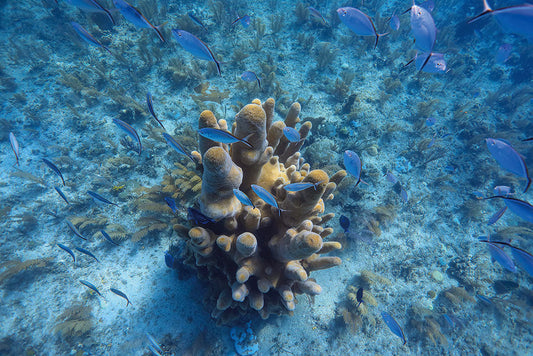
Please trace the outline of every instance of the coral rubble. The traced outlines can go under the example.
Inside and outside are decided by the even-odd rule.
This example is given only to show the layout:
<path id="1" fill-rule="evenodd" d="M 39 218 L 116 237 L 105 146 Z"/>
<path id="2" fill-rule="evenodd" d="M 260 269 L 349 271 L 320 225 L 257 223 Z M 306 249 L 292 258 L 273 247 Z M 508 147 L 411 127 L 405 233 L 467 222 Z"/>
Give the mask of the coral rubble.
<path id="1" fill-rule="evenodd" d="M 296 294 L 318 295 L 322 290 L 321 286 L 309 276 L 312 271 L 334 267 L 341 263 L 340 258 L 326 255 L 330 252 L 341 248 L 340 243 L 322 240 L 334 231 L 324 226 L 335 214 L 325 214 L 325 200 L 333 199 L 333 193 L 341 180 L 347 175 L 343 169 L 330 177 L 322 170 L 311 170 L 309 164 L 305 163 L 299 152 L 311 128 L 311 122 L 304 122 L 299 129 L 302 141 L 290 143 L 283 135 L 283 127 L 295 127 L 299 120 L 300 104 L 294 103 L 289 110 L 285 120 L 273 122 L 275 101 L 271 98 L 262 103 L 257 99 L 242 108 L 236 116 L 232 131 L 236 137 L 245 138 L 251 144 L 252 148 L 240 142 L 234 143 L 230 146 L 200 137 L 200 152 L 193 152 L 193 156 L 202 162 L 203 170 L 201 194 L 199 200 L 200 212 L 211 219 L 195 219 L 195 225 L 188 232 L 188 255 L 185 260 L 197 268 L 199 277 L 210 280 L 211 302 L 216 305 L 211 315 L 221 323 L 226 323 L 252 310 L 258 311 L 261 317 L 266 319 L 272 314 L 291 314 L 295 308 Z M 203 111 L 199 119 L 199 128 L 209 127 L 227 130 L 227 121 L 216 119 L 211 111 Z M 275 198 L 278 207 L 267 204 L 251 190 L 253 184 L 261 186 Z M 308 182 L 316 186 L 296 192 L 288 192 L 282 187 L 288 183 Z M 234 194 L 233 189 L 239 189 L 248 195 L 255 206 L 243 206 Z"/>

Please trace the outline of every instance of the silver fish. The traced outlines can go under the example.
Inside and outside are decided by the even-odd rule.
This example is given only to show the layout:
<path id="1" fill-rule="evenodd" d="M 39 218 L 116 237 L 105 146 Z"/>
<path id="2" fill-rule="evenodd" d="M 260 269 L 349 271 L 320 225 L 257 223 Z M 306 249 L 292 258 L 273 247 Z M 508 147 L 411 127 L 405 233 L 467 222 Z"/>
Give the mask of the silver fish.
<path id="1" fill-rule="evenodd" d="M 15 136 L 11 131 L 9 134 L 9 138 L 11 146 L 16 158 L 16 164 L 19 165 L 19 144 Z"/>

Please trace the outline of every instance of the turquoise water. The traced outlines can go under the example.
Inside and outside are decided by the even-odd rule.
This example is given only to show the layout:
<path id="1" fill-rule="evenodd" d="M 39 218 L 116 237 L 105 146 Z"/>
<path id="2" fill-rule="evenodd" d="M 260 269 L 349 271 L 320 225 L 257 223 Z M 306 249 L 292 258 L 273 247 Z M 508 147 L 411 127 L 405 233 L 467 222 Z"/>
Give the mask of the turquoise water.
<path id="1" fill-rule="evenodd" d="M 431 13 L 437 28 L 433 53 L 443 53 L 447 68 L 440 73 L 427 73 L 407 64 L 417 54 L 408 14 L 400 15 L 412 5 L 410 1 L 332 1 L 303 3 L 288 1 L 136 1 L 132 3 L 161 34 L 151 28 L 136 28 L 107 0 L 100 3 L 110 12 L 88 12 L 73 5 L 82 1 L 1 1 L 0 102 L 1 169 L 0 174 L 0 355 L 228 355 L 452 354 L 531 355 L 532 333 L 533 278 L 528 273 L 528 255 L 520 261 L 509 246 L 495 243 L 514 263 L 514 272 L 504 267 L 505 257 L 491 261 L 491 245 L 478 239 L 481 235 L 533 253 L 533 228 L 528 204 L 513 209 L 512 200 L 479 198 L 495 196 L 494 186 L 511 186 L 514 199 L 531 200 L 524 176 L 501 167 L 513 159 L 532 165 L 533 131 L 532 43 L 522 34 L 507 33 L 495 13 L 471 24 L 466 21 L 483 11 L 482 1 L 437 1 Z M 183 264 L 184 256 L 191 256 L 184 231 L 192 226 L 186 211 L 197 202 L 201 170 L 188 158 L 175 152 L 163 139 L 161 125 L 151 116 L 146 101 L 146 92 L 152 93 L 154 110 L 166 131 L 190 151 L 198 149 L 197 121 L 206 108 L 231 125 L 240 108 L 254 99 L 276 99 L 275 121 L 284 119 L 293 101 L 301 104 L 300 118 L 313 126 L 300 152 L 313 169 L 323 169 L 330 175 L 344 167 L 343 154 L 347 149 L 356 152 L 362 160 L 362 183 L 350 174 L 339 185 L 333 199 L 325 201 L 325 213 L 336 213 L 326 226 L 335 229 L 325 240 L 342 242 L 343 248 L 330 254 L 342 258 L 342 265 L 312 273 L 323 291 L 315 297 L 298 296 L 294 315 L 271 316 L 263 321 L 254 310 L 223 326 L 210 316 L 215 304 L 209 282 L 196 276 L 197 269 Z M 369 16 L 381 38 L 355 35 L 338 17 L 338 7 L 356 7 Z M 196 57 L 179 44 L 171 29 L 182 29 L 200 38 L 211 51 L 195 47 Z M 486 138 L 502 138 L 514 149 L 499 162 L 488 148 Z M 140 155 L 137 141 L 114 124 L 116 118 L 133 126 L 143 146 Z M 406 343 L 389 329 L 380 313 L 389 313 L 402 329 Z M 96 47 L 81 39 L 70 22 L 77 22 L 100 43 Z M 508 209 L 495 224 L 487 225 L 488 220 L 507 203 Z M 503 0 L 489 3 L 495 9 L 522 4 Z M 399 31 L 389 28 L 389 16 L 399 14 Z M 95 201 L 86 191 L 96 192 L 116 205 Z M 163 196 L 175 197 L 176 214 L 166 206 Z M 66 183 L 43 161 L 44 157 L 58 167 Z M 347 233 L 338 222 L 342 214 L 351 222 Z M 18 163 L 10 138 L 11 132 L 19 144 Z M 248 81 L 241 78 L 244 71 L 253 71 L 258 77 Z M 151 351 L 148 332 L 163 351 Z M 362 305 L 353 299 L 361 287 L 365 292 Z M 86 240 L 77 237 L 64 221 L 70 221 Z M 175 260 L 170 269 L 164 261 L 168 250 Z M 311 16 L 308 6 L 315 8 L 325 20 Z M 131 304 L 110 290 L 116 288 L 127 296 Z M 99 230 L 105 230 L 117 245 L 105 240 Z M 94 284 L 101 296 L 79 281 Z M 195 23 L 187 13 L 193 13 L 205 28 Z M 86 255 L 75 247 L 90 251 L 98 260 Z M 73 250 L 74 260 L 58 243 Z M 54 187 L 58 187 L 70 204 L 65 203 Z M 235 341 L 241 331 L 244 341 Z"/>

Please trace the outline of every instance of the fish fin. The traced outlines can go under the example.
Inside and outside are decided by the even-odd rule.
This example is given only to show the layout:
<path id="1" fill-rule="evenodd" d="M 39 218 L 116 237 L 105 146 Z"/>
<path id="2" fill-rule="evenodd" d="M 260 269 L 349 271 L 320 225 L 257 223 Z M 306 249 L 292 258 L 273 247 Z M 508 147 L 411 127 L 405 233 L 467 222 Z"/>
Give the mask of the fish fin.
<path id="1" fill-rule="evenodd" d="M 157 35 L 164 44 L 166 42 L 159 28 L 159 27 L 165 25 L 163 24 L 158 26 L 153 26 L 152 24 L 152 28 L 156 31 Z"/>
<path id="2" fill-rule="evenodd" d="M 412 59 L 408 62 L 408 63 L 401 67 L 400 72 L 402 71 L 409 65 L 415 61 L 416 57 Z"/>
<path id="3" fill-rule="evenodd" d="M 469 24 L 478 20 L 488 14 L 494 11 L 490 8 L 490 7 L 487 2 L 487 0 L 483 0 L 484 9 L 481 13 L 469 20 L 468 21 Z"/>
<path id="4" fill-rule="evenodd" d="M 527 183 L 527 184 L 524 190 L 524 193 L 526 193 L 530 186 L 532 181 L 530 177 L 529 176 L 528 174 Z"/>

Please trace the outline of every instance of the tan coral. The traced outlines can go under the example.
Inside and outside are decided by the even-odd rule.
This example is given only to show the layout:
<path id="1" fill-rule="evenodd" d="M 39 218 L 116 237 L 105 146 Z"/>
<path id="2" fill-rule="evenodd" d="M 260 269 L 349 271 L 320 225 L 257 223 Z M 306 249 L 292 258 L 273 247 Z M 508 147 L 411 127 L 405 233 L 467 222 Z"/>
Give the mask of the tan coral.
<path id="1" fill-rule="evenodd" d="M 330 199 L 346 172 L 340 171 L 330 178 L 323 170 L 314 170 L 304 161 L 299 151 L 312 125 L 306 122 L 299 128 L 303 140 L 296 144 L 290 143 L 283 135 L 284 125 L 293 127 L 299 122 L 300 104 L 292 104 L 284 122 L 273 122 L 275 101 L 271 98 L 262 103 L 256 99 L 238 112 L 232 132 L 236 137 L 248 139 L 253 148 L 235 142 L 231 147 L 201 138 L 200 150 L 203 169 L 202 186 L 199 202 L 200 210 L 205 216 L 217 221 L 190 228 L 188 235 L 188 261 L 198 266 L 199 276 L 209 279 L 215 295 L 211 296 L 215 308 L 211 315 L 221 323 L 226 323 L 250 310 L 256 310 L 264 319 L 273 314 L 291 314 L 295 308 L 298 294 L 316 295 L 322 292 L 320 284 L 309 276 L 312 271 L 337 266 L 342 262 L 339 257 L 325 255 L 341 248 L 339 242 L 323 242 L 333 230 L 322 226 L 332 219 L 334 214 L 325 214 L 324 199 Z M 204 111 L 200 117 L 199 127 L 213 127 L 227 130 L 227 123 L 223 120 L 217 121 L 211 112 Z M 250 184 L 257 184 L 272 194 L 281 210 L 277 209 L 261 199 L 250 189 Z M 309 182 L 317 185 L 299 192 L 288 192 L 283 189 L 284 185 L 299 182 Z M 256 207 L 242 206 L 233 193 L 236 187 L 247 194 Z"/>

